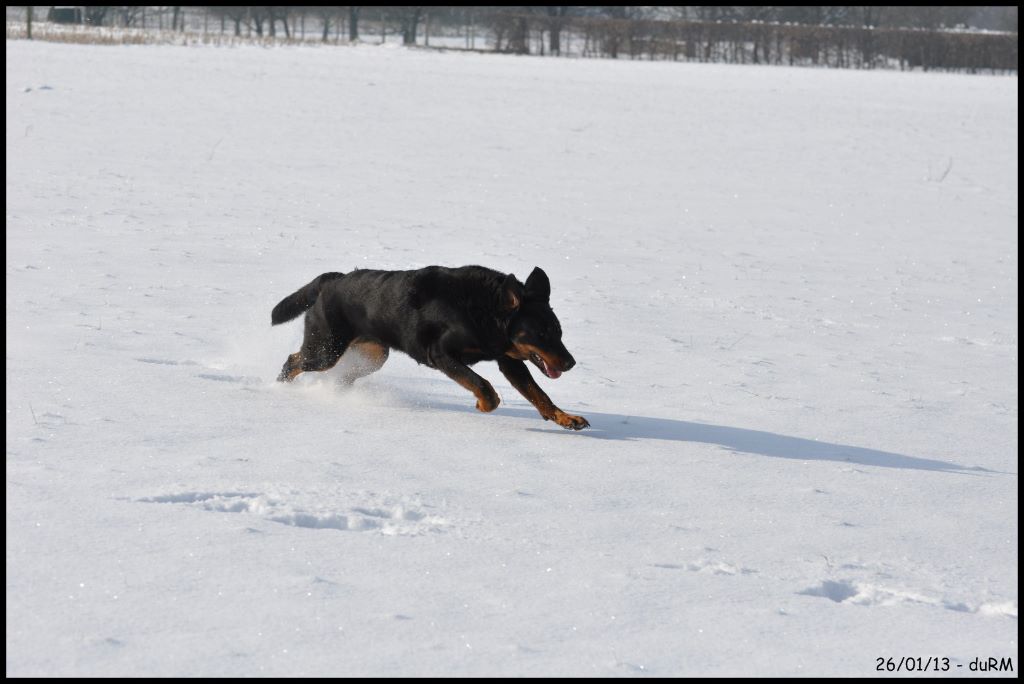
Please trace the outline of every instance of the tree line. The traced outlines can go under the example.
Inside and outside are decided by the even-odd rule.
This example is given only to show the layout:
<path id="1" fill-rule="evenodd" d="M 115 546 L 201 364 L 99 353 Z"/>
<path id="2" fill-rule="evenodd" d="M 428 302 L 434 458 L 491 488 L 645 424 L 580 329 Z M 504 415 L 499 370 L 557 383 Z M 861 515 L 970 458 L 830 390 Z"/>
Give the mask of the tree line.
<path id="1" fill-rule="evenodd" d="M 465 35 L 465 46 L 521 54 L 763 64 L 811 65 L 848 68 L 904 68 L 1016 72 L 1018 7 L 940 6 L 512 6 L 291 6 L 89 6 L 74 8 L 76 20 L 87 25 L 212 32 L 239 37 L 278 38 L 333 42 L 382 39 L 399 34 L 405 44 L 429 43 L 431 34 Z"/>
<path id="2" fill-rule="evenodd" d="M 732 21 L 689 19 L 662 20 L 576 16 L 556 16 L 527 13 L 500 12 L 492 16 L 495 50 L 520 54 L 561 54 L 564 35 L 573 35 L 583 56 L 658 60 L 826 66 L 844 68 L 883 68 L 1017 72 L 1018 66 L 1017 33 L 980 32 L 957 29 L 916 29 L 822 24 L 814 25 L 766 21 Z"/>

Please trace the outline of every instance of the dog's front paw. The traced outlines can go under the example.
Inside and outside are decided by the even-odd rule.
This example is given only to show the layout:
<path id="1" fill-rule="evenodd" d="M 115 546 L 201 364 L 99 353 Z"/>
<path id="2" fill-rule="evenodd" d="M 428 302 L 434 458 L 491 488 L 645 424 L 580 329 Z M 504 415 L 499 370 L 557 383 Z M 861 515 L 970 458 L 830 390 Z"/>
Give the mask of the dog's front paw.
<path id="1" fill-rule="evenodd" d="M 488 395 L 478 398 L 476 404 L 476 408 L 482 412 L 490 412 L 495 410 L 500 402 L 500 398 L 495 394 Z"/>
<path id="2" fill-rule="evenodd" d="M 589 422 L 584 417 L 569 414 L 559 411 L 552 419 L 563 428 L 573 430 L 581 430 L 590 426 Z"/>

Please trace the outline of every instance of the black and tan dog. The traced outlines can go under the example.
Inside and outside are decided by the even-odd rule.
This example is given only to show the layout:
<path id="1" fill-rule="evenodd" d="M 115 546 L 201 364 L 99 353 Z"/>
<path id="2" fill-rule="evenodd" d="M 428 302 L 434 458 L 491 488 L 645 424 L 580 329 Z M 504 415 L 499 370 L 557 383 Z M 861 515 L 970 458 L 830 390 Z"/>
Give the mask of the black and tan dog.
<path id="1" fill-rule="evenodd" d="M 503 374 L 538 410 L 543 417 L 568 429 L 579 430 L 590 426 L 586 419 L 558 409 L 531 376 L 525 360 L 529 359 L 549 378 L 556 379 L 576 363 L 561 341 L 562 329 L 549 303 L 550 283 L 544 271 L 536 267 L 523 285 L 513 276 L 479 266 L 452 268 L 433 266 L 411 271 L 356 270 L 350 273 L 325 273 L 280 302 L 272 311 L 272 324 L 278 325 L 306 312 L 302 350 L 289 356 L 277 380 L 290 381 L 304 371 L 322 371 L 332 368 L 347 350 L 357 350 L 362 359 L 346 376 L 347 383 L 380 369 L 392 348 L 403 351 L 418 362 L 440 371 L 474 394 L 478 411 L 493 411 L 500 401 L 491 384 L 468 367 L 479 361 L 495 360 Z"/>

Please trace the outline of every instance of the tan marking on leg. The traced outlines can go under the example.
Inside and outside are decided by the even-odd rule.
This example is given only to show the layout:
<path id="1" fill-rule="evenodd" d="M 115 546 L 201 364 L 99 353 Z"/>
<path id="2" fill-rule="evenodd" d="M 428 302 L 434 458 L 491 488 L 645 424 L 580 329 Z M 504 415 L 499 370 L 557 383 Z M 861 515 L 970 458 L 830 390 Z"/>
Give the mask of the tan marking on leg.
<path id="1" fill-rule="evenodd" d="M 532 377 L 526 364 L 522 362 L 499 362 L 499 366 L 505 375 L 516 389 L 535 406 L 545 420 L 552 420 L 565 429 L 579 430 L 589 426 L 589 422 L 585 418 L 564 412 L 555 405 Z"/>
<path id="2" fill-rule="evenodd" d="M 461 386 L 471 392 L 477 398 L 476 407 L 480 412 L 490 412 L 496 409 L 499 404 L 500 400 L 496 392 L 486 379 L 481 378 L 467 368 L 466 367 L 467 374 L 458 373 L 460 374 L 448 375 Z M 474 380 L 475 375 L 479 380 L 479 385 Z"/>
<path id="3" fill-rule="evenodd" d="M 343 381 L 348 384 L 379 370 L 389 358 L 389 351 L 388 347 L 374 340 L 363 338 L 358 338 L 350 344 L 343 357 L 347 359 L 346 364 L 350 366 L 346 371 L 343 377 Z"/>
<path id="4" fill-rule="evenodd" d="M 367 360 L 368 364 L 372 365 L 374 370 L 379 370 L 389 357 L 389 351 L 388 347 L 376 341 L 359 338 L 350 345 L 349 350 L 353 349 Z"/>
<path id="5" fill-rule="evenodd" d="M 286 362 L 287 374 L 283 369 L 282 374 L 284 377 L 279 376 L 279 381 L 282 380 L 290 382 L 296 377 L 303 372 L 301 368 L 301 352 L 295 352 L 297 353 L 290 354 Z"/>
<path id="6" fill-rule="evenodd" d="M 500 400 L 496 392 L 487 380 L 481 378 L 484 387 L 478 387 L 470 378 L 464 377 L 455 377 L 456 382 L 461 386 L 470 391 L 477 398 L 476 407 L 480 412 L 490 412 L 496 409 L 500 402 Z"/>
<path id="7" fill-rule="evenodd" d="M 522 394 L 534 405 L 545 419 L 554 421 L 563 428 L 578 430 L 590 426 L 585 418 L 571 414 L 565 412 L 553 404 L 548 396 L 535 383 L 531 383 Z"/>

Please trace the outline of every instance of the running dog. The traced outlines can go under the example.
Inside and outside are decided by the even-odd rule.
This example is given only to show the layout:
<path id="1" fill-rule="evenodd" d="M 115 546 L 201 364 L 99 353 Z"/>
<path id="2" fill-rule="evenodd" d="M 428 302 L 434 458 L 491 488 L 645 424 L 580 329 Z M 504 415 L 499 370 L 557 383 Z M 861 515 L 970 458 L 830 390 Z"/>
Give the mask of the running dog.
<path id="1" fill-rule="evenodd" d="M 382 368 L 392 348 L 404 352 L 421 364 L 435 368 L 474 394 L 478 411 L 493 412 L 500 400 L 492 385 L 469 367 L 480 361 L 495 361 L 509 382 L 538 409 L 542 417 L 572 431 L 590 427 L 585 418 L 567 413 L 555 406 L 533 378 L 525 361 L 530 360 L 547 378 L 556 379 L 576 363 L 561 341 L 562 329 L 550 305 L 550 281 L 543 270 L 535 267 L 524 284 L 508 275 L 480 266 L 446 267 L 432 266 L 410 271 L 357 270 L 349 273 L 324 273 L 280 302 L 272 311 L 272 325 L 288 322 L 306 311 L 304 338 L 300 351 L 289 356 L 277 380 L 290 382 L 303 371 L 328 371 L 348 351 L 357 350 L 362 359 L 344 379 L 348 383 Z"/>

